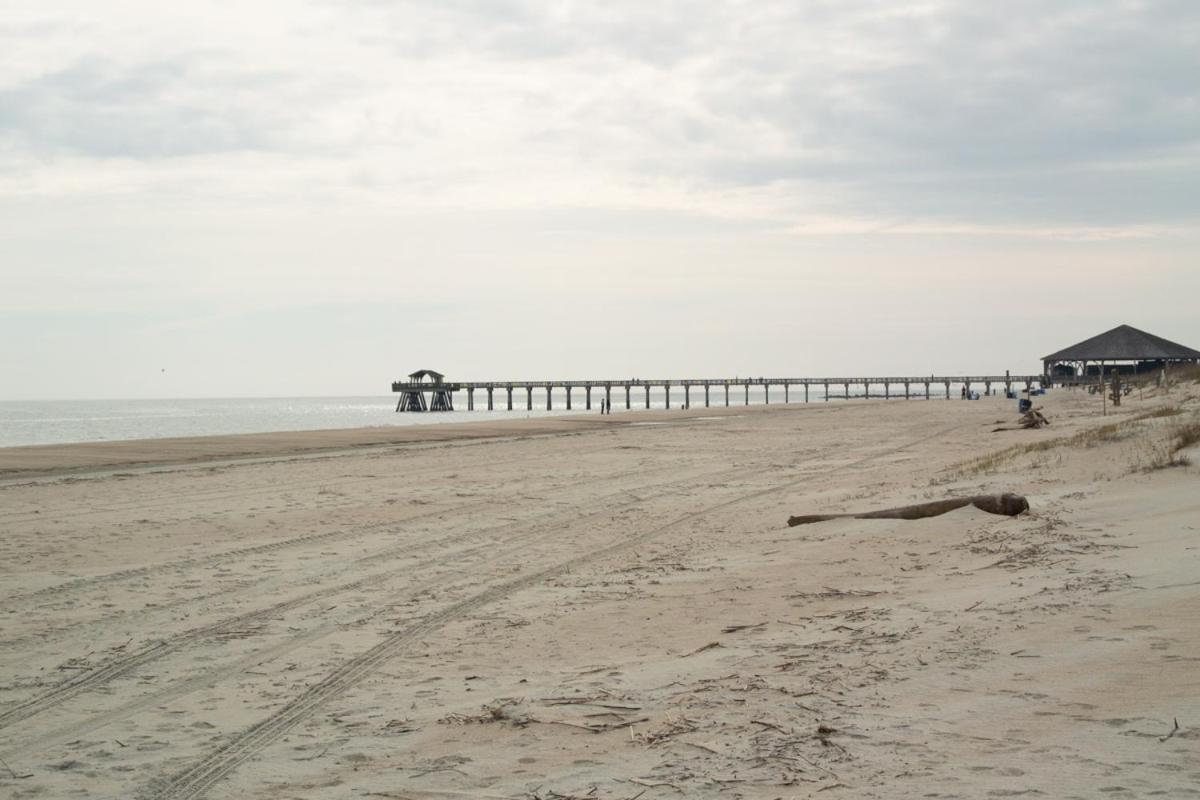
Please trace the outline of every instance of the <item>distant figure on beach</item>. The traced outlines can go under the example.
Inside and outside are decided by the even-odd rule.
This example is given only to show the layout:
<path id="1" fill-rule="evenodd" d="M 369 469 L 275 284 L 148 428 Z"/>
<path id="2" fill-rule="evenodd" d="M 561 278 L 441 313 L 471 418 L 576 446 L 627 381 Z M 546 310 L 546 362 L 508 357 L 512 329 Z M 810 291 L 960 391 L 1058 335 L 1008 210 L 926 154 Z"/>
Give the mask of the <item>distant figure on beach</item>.
<path id="1" fill-rule="evenodd" d="M 962 399 L 966 399 L 967 395 L 967 393 L 966 386 L 964 385 L 961 390 L 961 395 Z"/>

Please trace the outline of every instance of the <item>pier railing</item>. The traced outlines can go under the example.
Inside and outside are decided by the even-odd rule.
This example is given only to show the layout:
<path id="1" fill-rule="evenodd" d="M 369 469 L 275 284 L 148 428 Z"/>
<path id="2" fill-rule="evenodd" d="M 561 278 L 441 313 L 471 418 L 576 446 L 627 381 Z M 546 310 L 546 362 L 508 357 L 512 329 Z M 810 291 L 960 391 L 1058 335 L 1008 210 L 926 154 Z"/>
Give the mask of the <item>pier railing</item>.
<path id="1" fill-rule="evenodd" d="M 645 396 L 645 407 L 650 408 L 650 390 L 659 389 L 665 394 L 668 407 L 672 387 L 684 390 L 683 404 L 690 406 L 692 389 L 703 388 L 705 407 L 711 406 L 712 389 L 723 389 L 724 406 L 730 405 L 730 388 L 742 389 L 742 403 L 749 405 L 751 387 L 763 387 L 765 403 L 770 404 L 770 387 L 783 387 L 783 403 L 790 403 L 791 387 L 802 388 L 805 402 L 809 402 L 810 387 L 823 387 L 823 400 L 864 396 L 871 397 L 872 386 L 883 391 L 875 397 L 892 398 L 932 397 L 931 387 L 943 388 L 947 399 L 951 396 L 951 386 L 962 386 L 964 395 L 981 384 L 989 394 L 993 386 L 1003 386 L 1010 392 L 1015 385 L 1029 390 L 1035 385 L 1042 386 L 1046 379 L 1041 375 L 980 375 L 930 376 L 829 377 L 814 378 L 762 377 L 707 378 L 639 378 L 564 380 L 427 382 L 399 381 L 392 383 L 392 390 L 406 396 L 428 392 L 444 392 L 451 398 L 455 392 L 466 391 L 468 410 L 474 410 L 475 392 L 480 389 L 486 393 L 488 410 L 494 410 L 494 394 L 498 389 L 506 393 L 506 410 L 514 410 L 513 392 L 524 389 L 526 409 L 532 410 L 534 405 L 533 392 L 538 389 L 546 392 L 546 408 L 551 410 L 553 390 L 565 390 L 567 409 L 571 409 L 573 389 L 584 389 L 585 408 L 592 409 L 592 391 L 603 390 L 605 401 L 611 405 L 613 389 L 624 390 L 624 407 L 632 409 L 634 389 Z M 843 388 L 843 394 L 829 394 L 830 386 Z M 850 393 L 851 386 L 863 388 L 862 395 Z M 893 387 L 904 389 L 893 394 Z"/>

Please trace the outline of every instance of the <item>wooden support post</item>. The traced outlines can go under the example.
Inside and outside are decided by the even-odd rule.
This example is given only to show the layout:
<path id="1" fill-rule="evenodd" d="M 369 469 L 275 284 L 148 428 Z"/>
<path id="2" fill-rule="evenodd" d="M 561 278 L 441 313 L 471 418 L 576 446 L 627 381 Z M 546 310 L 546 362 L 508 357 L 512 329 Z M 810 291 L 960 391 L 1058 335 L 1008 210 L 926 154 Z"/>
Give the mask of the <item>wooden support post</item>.
<path id="1" fill-rule="evenodd" d="M 730 387 L 728 382 L 724 383 L 725 397 L 725 405 L 727 408 L 730 404 L 730 398 L 729 393 Z"/>
<path id="2" fill-rule="evenodd" d="M 510 386 L 506 387 L 507 397 L 507 410 L 513 410 L 513 388 Z"/>
<path id="3" fill-rule="evenodd" d="M 670 387 L 669 383 L 664 384 L 665 400 L 665 408 L 670 409 Z"/>
<path id="4" fill-rule="evenodd" d="M 645 408 L 648 409 L 650 408 L 650 385 L 645 383 Z"/>
<path id="5" fill-rule="evenodd" d="M 710 405 L 710 388 L 709 384 L 704 384 L 705 394 L 705 406 L 707 409 Z"/>
<path id="6" fill-rule="evenodd" d="M 548 385 L 546 387 L 546 410 L 552 410 L 552 386 Z"/>
<path id="7" fill-rule="evenodd" d="M 849 382 L 845 383 L 844 382 L 845 399 L 849 399 L 850 398 L 849 391 Z"/>
<path id="8" fill-rule="evenodd" d="M 493 401 L 493 387 L 487 387 L 487 410 L 491 411 L 494 410 Z"/>
<path id="9" fill-rule="evenodd" d="M 532 411 L 532 399 L 533 387 L 529 386 L 527 389 L 527 410 Z"/>
<path id="10" fill-rule="evenodd" d="M 884 383 L 885 393 L 885 400 L 890 398 L 890 385 L 889 381 Z"/>
<path id="11" fill-rule="evenodd" d="M 809 401 L 809 384 L 805 382 L 804 387 L 804 395 L 805 397 L 804 402 L 807 404 Z"/>
<path id="12" fill-rule="evenodd" d="M 991 392 L 991 381 L 985 381 L 985 396 L 990 396 Z"/>
<path id="13" fill-rule="evenodd" d="M 824 384 L 825 401 L 828 402 L 829 400 L 829 383 L 826 381 Z"/>
<path id="14" fill-rule="evenodd" d="M 605 393 L 606 413 L 611 411 L 611 384 L 605 384 Z"/>
<path id="15" fill-rule="evenodd" d="M 591 410 L 591 396 L 592 386 L 588 385 L 585 387 L 586 393 L 586 410 Z"/>
<path id="16" fill-rule="evenodd" d="M 945 393 L 946 399 L 950 399 L 950 381 L 945 381 Z"/>
<path id="17" fill-rule="evenodd" d="M 925 390 L 925 399 L 930 400 L 930 381 L 924 382 Z"/>
<path id="18" fill-rule="evenodd" d="M 905 388 L 905 398 L 906 400 L 910 399 L 910 384 L 907 380 L 904 384 Z"/>
<path id="19" fill-rule="evenodd" d="M 474 400 L 473 396 L 474 392 L 474 387 L 470 387 L 467 389 L 468 401 L 468 410 L 473 412 L 474 408 Z"/>
<path id="20" fill-rule="evenodd" d="M 631 384 L 624 384 L 625 392 L 625 406 L 628 411 L 631 407 Z"/>
<path id="21" fill-rule="evenodd" d="M 788 404 L 790 399 L 790 388 L 789 384 L 785 383 L 784 385 L 785 389 L 785 404 Z"/>
<path id="22" fill-rule="evenodd" d="M 748 406 L 749 404 L 749 391 L 750 385 L 748 381 L 745 385 L 745 391 L 744 404 Z"/>
<path id="23" fill-rule="evenodd" d="M 684 408 L 690 408 L 690 384 L 685 384 L 685 399 Z"/>
<path id="24" fill-rule="evenodd" d="M 763 383 L 764 391 L 765 404 L 769 405 L 769 384 Z"/>
<path id="25" fill-rule="evenodd" d="M 565 386 L 566 396 L 566 409 L 571 411 L 572 407 L 572 388 L 569 384 Z"/>

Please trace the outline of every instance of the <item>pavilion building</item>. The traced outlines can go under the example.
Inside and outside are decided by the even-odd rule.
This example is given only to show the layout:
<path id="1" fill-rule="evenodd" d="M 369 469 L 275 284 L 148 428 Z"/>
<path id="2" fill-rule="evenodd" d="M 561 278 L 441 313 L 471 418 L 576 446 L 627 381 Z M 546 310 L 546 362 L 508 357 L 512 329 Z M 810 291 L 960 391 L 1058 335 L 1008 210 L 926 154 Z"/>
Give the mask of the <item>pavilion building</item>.
<path id="1" fill-rule="evenodd" d="M 1051 382 L 1068 382 L 1080 378 L 1094 377 L 1109 372 L 1114 368 L 1123 375 L 1134 375 L 1154 372 L 1174 363 L 1200 363 L 1200 351 L 1185 346 L 1127 325 L 1120 326 L 1044 357 L 1044 374 Z"/>

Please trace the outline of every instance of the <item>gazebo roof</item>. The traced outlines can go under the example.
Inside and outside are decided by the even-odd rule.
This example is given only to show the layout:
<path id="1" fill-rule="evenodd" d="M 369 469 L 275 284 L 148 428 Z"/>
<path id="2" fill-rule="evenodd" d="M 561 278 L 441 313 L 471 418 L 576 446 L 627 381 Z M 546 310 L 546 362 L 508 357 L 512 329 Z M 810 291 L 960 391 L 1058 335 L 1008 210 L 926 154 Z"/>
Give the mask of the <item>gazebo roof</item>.
<path id="1" fill-rule="evenodd" d="M 1200 359 L 1200 351 L 1179 344 L 1126 325 L 1122 325 L 1044 357 L 1042 361 L 1120 361 L 1143 360 L 1187 360 Z"/>
<path id="2" fill-rule="evenodd" d="M 408 375 L 408 377 L 415 381 L 419 381 L 428 376 L 435 382 L 440 382 L 444 379 L 444 375 L 435 371 L 426 369 L 422 369 Z"/>

